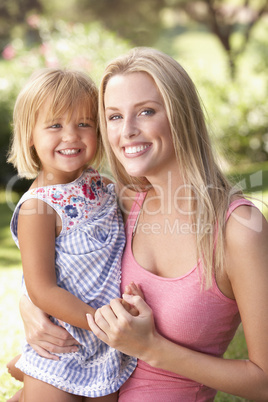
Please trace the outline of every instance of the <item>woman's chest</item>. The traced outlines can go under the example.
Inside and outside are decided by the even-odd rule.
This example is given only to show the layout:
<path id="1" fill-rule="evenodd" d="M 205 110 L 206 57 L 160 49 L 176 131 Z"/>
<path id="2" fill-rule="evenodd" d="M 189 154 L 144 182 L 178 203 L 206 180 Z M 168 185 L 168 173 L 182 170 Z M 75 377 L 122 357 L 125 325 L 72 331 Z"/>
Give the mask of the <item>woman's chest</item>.
<path id="1" fill-rule="evenodd" d="M 134 258 L 139 265 L 148 271 L 159 276 L 169 278 L 177 278 L 187 273 L 197 264 L 196 241 L 196 235 L 188 222 L 180 223 L 179 220 L 171 221 L 167 218 L 156 221 L 152 219 L 144 222 L 141 218 L 138 224 L 131 245 Z"/>
<path id="2" fill-rule="evenodd" d="M 134 259 L 128 258 L 127 254 L 124 254 L 122 262 L 122 277 L 121 290 L 123 294 L 125 286 L 132 282 L 139 284 L 144 294 L 146 303 L 152 308 L 157 331 L 162 335 L 173 342 L 204 351 L 217 354 L 223 352 L 231 339 L 240 321 L 238 310 L 236 304 L 224 297 L 214 285 L 211 289 L 207 290 L 201 287 L 201 270 L 196 266 L 179 278 L 167 278 L 159 277 L 150 272 L 145 270 L 136 263 Z"/>

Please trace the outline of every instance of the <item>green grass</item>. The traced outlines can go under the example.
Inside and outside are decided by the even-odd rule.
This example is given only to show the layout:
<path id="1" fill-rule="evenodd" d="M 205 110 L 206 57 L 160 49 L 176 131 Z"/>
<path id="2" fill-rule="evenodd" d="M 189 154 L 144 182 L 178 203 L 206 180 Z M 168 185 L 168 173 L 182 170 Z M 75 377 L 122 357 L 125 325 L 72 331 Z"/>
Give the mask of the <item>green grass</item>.
<path id="1" fill-rule="evenodd" d="M 21 384 L 10 377 L 5 367 L 7 362 L 13 357 L 20 352 L 21 344 L 24 337 L 22 324 L 19 313 L 18 305 L 20 294 L 20 290 L 21 276 L 22 272 L 21 267 L 20 254 L 14 243 L 10 233 L 9 226 L 12 210 L 18 198 L 14 193 L 8 201 L 9 207 L 7 204 L 4 190 L 0 194 L 0 297 L 0 340 L 1 344 L 0 359 L 0 402 L 4 402 L 20 388 Z M 256 189 L 258 198 L 268 202 L 268 164 L 247 168 L 240 177 L 233 172 L 231 175 L 237 179 L 242 180 L 249 192 Z M 237 359 L 242 358 L 247 358 L 247 349 L 242 326 L 240 326 L 224 357 Z M 246 402 L 247 400 L 218 392 L 216 399 L 217 402 Z M 258 172 L 262 171 L 262 181 L 261 185 L 255 186 L 250 186 L 250 178 L 255 180 L 254 172 Z M 252 195 L 256 195 L 253 191 Z"/>
<path id="2" fill-rule="evenodd" d="M 0 402 L 4 402 L 9 397 L 13 395 L 20 387 L 20 383 L 12 378 L 7 372 L 6 367 L 6 363 L 13 357 L 20 352 L 22 343 L 24 336 L 23 327 L 19 312 L 18 303 L 19 303 L 21 279 L 22 274 L 20 254 L 19 251 L 15 245 L 10 233 L 9 225 L 12 213 L 11 204 L 11 200 L 9 200 L 10 208 L 6 202 L 5 191 L 0 192 L 0 340 L 1 344 L 0 355 Z M 13 193 L 12 198 L 13 205 L 19 199 L 17 195 Z"/>
<path id="3" fill-rule="evenodd" d="M 24 337 L 23 332 L 23 326 L 20 318 L 18 306 L 19 301 L 21 277 L 21 267 L 15 268 L 11 266 L 7 268 L 1 266 L 0 273 L 0 338 L 1 342 L 0 361 L 0 401 L 3 402 L 9 397 L 13 395 L 20 387 L 21 383 L 13 379 L 7 372 L 6 367 L 6 363 L 13 357 L 20 352 L 22 342 Z"/>

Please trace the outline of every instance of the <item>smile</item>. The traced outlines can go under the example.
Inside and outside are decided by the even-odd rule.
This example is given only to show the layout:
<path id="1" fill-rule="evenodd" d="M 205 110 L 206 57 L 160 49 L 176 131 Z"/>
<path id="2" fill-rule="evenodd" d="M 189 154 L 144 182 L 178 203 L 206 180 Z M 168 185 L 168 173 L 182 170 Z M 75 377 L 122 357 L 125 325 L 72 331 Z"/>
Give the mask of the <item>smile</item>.
<path id="1" fill-rule="evenodd" d="M 66 149 L 62 150 L 59 150 L 58 152 L 63 155 L 72 155 L 80 153 L 81 150 L 79 149 Z"/>
<path id="2" fill-rule="evenodd" d="M 146 144 L 148 145 L 141 145 L 137 146 L 125 147 L 125 153 L 128 154 L 136 154 L 141 152 L 147 149 L 150 145 Z"/>

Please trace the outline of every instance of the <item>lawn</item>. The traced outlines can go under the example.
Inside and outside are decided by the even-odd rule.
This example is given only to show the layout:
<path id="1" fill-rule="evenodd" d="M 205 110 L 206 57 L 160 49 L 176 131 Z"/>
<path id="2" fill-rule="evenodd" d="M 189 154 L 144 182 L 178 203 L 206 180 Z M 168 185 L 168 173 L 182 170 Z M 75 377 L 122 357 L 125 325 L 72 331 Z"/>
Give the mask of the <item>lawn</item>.
<path id="1" fill-rule="evenodd" d="M 12 208 L 17 201 L 18 197 L 13 194 L 8 200 L 8 206 L 6 202 L 5 192 L 3 190 L 0 194 L 0 295 L 0 338 L 1 342 L 0 363 L 0 402 L 3 402 L 20 388 L 20 383 L 12 379 L 7 372 L 5 366 L 8 361 L 20 351 L 21 343 L 23 340 L 23 326 L 19 315 L 18 304 L 20 295 L 21 271 L 20 255 L 11 237 L 9 229 L 9 224 L 12 212 Z M 268 164 L 263 165 L 256 165 L 246 170 L 239 176 L 232 172 L 232 176 L 240 180 L 243 188 L 248 190 L 248 192 L 262 200 L 268 202 Z M 243 358 L 247 358 L 247 350 L 244 336 L 242 326 L 240 326 L 235 336 L 226 353 L 226 357 L 236 359 Z M 216 402 L 247 401 L 247 400 L 218 392 Z M 267 209 L 262 211 L 267 215 Z M 259 207 L 262 204 L 258 203 Z"/>
<path id="2" fill-rule="evenodd" d="M 21 347 L 21 343 L 23 339 L 23 327 L 19 313 L 18 305 L 20 294 L 21 274 L 22 272 L 21 267 L 20 254 L 14 243 L 9 230 L 9 224 L 12 212 L 5 202 L 4 192 L 0 192 L 0 197 L 0 339 L 1 343 L 0 356 L 0 402 L 4 402 L 9 397 L 19 388 L 20 383 L 12 379 L 7 372 L 5 365 L 11 358 L 20 352 Z M 16 196 L 13 201 L 16 202 Z"/>

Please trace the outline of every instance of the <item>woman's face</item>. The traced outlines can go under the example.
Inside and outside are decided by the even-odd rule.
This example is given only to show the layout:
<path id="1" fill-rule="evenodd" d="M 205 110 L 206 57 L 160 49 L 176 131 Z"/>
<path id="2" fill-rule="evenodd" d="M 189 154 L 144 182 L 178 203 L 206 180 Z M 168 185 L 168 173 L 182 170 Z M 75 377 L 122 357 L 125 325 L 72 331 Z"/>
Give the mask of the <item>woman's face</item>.
<path id="1" fill-rule="evenodd" d="M 124 75 L 115 75 L 108 81 L 104 97 L 105 111 L 108 139 L 115 155 L 124 167 L 130 176 L 139 177 L 145 177 L 150 181 L 155 177 L 161 174 L 166 176 L 168 171 L 177 165 L 174 148 L 171 136 L 169 123 L 163 99 L 153 79 L 147 73 L 141 72 L 137 72 Z"/>

